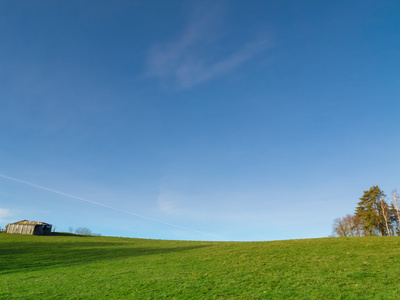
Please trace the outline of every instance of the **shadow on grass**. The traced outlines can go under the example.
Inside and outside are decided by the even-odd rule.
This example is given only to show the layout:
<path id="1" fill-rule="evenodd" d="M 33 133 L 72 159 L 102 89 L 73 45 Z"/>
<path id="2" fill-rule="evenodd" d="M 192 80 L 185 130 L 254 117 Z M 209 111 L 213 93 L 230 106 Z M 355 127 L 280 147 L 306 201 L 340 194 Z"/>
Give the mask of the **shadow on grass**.
<path id="1" fill-rule="evenodd" d="M 149 255 L 159 255 L 177 252 L 187 251 L 210 246 L 204 245 L 165 248 L 139 247 L 134 244 L 111 242 L 94 242 L 78 241 L 76 242 L 59 242 L 53 243 L 45 242 L 37 243 L 21 242 L 15 243 L 11 242 L 5 243 L 1 243 L 0 254 L 0 274 L 4 274 L 24 271 L 25 272 L 39 270 L 47 268 L 62 267 L 89 264 L 93 262 L 97 262 L 115 260 L 131 257 L 135 257 Z"/>
<path id="2" fill-rule="evenodd" d="M 74 234 L 74 233 L 58 232 L 53 232 L 52 231 L 51 236 L 74 236 L 78 237 L 83 235 Z"/>

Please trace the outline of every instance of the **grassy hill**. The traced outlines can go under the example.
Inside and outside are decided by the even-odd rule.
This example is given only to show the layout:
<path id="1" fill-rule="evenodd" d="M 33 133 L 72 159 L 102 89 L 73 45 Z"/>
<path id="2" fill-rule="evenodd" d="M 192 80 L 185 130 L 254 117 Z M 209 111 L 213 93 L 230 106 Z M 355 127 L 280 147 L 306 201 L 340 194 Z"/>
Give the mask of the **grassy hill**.
<path id="1" fill-rule="evenodd" d="M 107 237 L 59 236 L 32 236 L 0 234 L 0 299 L 7 299 L 176 299 L 325 299 L 398 299 L 400 294 L 399 276 L 400 270 L 400 239 L 396 237 L 334 238 L 262 242 L 201 242 L 150 240 Z"/>

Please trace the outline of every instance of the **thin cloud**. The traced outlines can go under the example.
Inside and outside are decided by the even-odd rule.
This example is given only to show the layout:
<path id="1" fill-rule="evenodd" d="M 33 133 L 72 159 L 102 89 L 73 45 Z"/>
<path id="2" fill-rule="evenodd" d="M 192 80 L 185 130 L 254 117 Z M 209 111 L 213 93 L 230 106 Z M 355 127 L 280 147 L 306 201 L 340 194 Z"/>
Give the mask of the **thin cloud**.
<path id="1" fill-rule="evenodd" d="M 49 188 L 19 179 L 1 174 L 0 173 L 0 177 L 9 180 L 20 183 L 37 188 L 43 190 L 51 192 L 65 197 L 74 199 L 89 203 L 106 208 L 110 209 L 127 214 L 143 219 L 153 222 L 173 227 L 178 228 L 182 230 L 189 231 L 196 233 L 204 234 L 216 237 L 216 235 L 210 233 L 199 231 L 189 228 L 157 220 L 141 215 L 114 207 L 97 202 L 80 197 Z M 1 216 L 1 210 L 0 212 L 0 218 Z"/>
<path id="2" fill-rule="evenodd" d="M 258 223 L 261 220 L 266 220 L 267 212 L 263 209 L 256 209 L 248 205 L 249 199 L 260 199 L 266 197 L 261 193 L 251 191 L 244 193 L 229 191 L 217 191 L 213 193 L 205 195 L 198 195 L 182 193 L 167 189 L 162 189 L 157 199 L 158 210 L 163 214 L 176 217 L 194 220 L 217 220 L 221 221 L 232 222 L 257 220 Z"/>
<path id="3" fill-rule="evenodd" d="M 163 191 L 165 192 L 160 193 L 157 199 L 157 203 L 159 211 L 164 214 L 169 215 L 176 216 L 180 216 L 180 217 L 184 216 L 193 218 L 194 216 L 199 217 L 199 213 L 200 213 L 200 217 L 204 218 L 204 215 L 203 215 L 198 211 L 193 210 L 184 205 L 186 201 L 184 200 L 189 198 L 182 195 L 175 193 L 167 192 Z M 189 199 L 193 201 L 193 196 Z"/>
<path id="4" fill-rule="evenodd" d="M 158 78 L 161 82 L 171 84 L 180 89 L 185 89 L 225 74 L 238 68 L 251 59 L 257 54 L 269 48 L 271 44 L 268 39 L 264 37 L 249 41 L 243 42 L 244 46 L 239 47 L 232 49 L 230 53 L 222 55 L 218 53 L 215 46 L 219 43 L 223 43 L 220 36 L 217 34 L 220 23 L 223 18 L 222 11 L 220 7 L 208 9 L 206 13 L 197 13 L 197 16 L 192 17 L 183 33 L 171 42 L 156 45 L 149 51 L 146 68 L 146 76 Z"/>
<path id="5" fill-rule="evenodd" d="M 7 218 L 11 216 L 12 214 L 10 210 L 9 209 L 1 208 L 0 209 L 0 222 L 3 222 L 7 220 Z"/>

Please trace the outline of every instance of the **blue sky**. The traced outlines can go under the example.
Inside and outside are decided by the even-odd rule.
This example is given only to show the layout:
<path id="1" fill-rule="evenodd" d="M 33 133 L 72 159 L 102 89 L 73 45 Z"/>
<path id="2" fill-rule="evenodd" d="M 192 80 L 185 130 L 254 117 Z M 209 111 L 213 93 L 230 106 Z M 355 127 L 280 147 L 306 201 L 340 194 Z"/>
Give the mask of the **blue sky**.
<path id="1" fill-rule="evenodd" d="M 195 240 L 268 240 L 324 237 L 330 235 L 333 219 L 352 213 L 363 191 L 377 184 L 389 195 L 393 189 L 399 188 L 400 78 L 400 3 L 396 1 L 72 1 L 0 1 L 0 226 L 23 219 L 43 221 L 56 225 L 56 231 L 68 231 L 70 227 L 86 227 L 103 235 L 149 238 Z"/>

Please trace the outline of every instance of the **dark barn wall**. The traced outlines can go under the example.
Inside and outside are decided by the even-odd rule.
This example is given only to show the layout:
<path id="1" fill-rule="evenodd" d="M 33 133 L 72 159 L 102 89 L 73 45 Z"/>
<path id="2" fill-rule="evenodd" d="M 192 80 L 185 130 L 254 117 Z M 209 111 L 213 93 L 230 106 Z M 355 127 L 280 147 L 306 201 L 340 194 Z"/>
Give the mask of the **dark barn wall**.
<path id="1" fill-rule="evenodd" d="M 50 235 L 51 233 L 51 225 L 36 225 L 33 232 L 34 235 Z"/>

